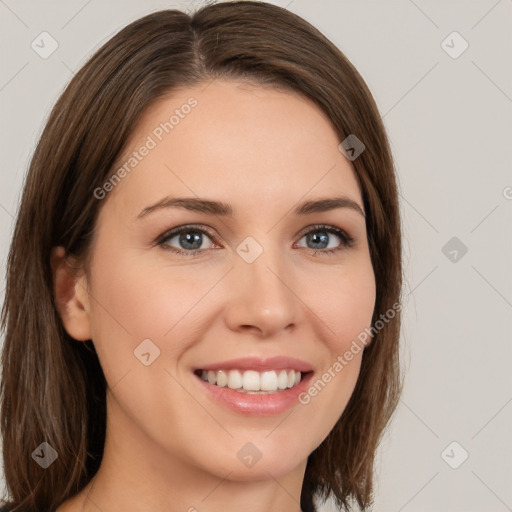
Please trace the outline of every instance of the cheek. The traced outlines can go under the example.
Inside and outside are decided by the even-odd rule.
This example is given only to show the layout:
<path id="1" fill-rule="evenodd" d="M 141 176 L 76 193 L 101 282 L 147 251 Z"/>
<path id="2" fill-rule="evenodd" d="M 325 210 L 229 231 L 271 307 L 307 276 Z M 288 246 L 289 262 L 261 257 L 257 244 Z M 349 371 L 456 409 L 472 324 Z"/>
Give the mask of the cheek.
<path id="1" fill-rule="evenodd" d="M 376 294 L 375 278 L 370 260 L 361 258 L 357 264 L 340 268 L 339 272 L 326 271 L 325 275 L 318 275 L 314 292 L 309 294 L 308 303 L 321 320 L 324 327 L 322 341 L 319 350 L 323 350 L 325 355 L 322 367 L 312 380 L 308 388 L 299 401 L 308 411 L 314 428 L 319 435 L 317 440 L 322 440 L 330 431 L 344 410 L 354 390 L 359 374 L 364 346 L 358 337 L 370 327 L 374 310 Z"/>
<path id="2" fill-rule="evenodd" d="M 333 323 L 335 332 L 338 334 L 336 346 L 339 351 L 346 350 L 353 340 L 357 339 L 358 335 L 371 325 L 372 318 L 374 310 L 376 294 L 374 277 L 372 269 L 370 267 L 367 271 L 363 271 L 357 274 L 350 275 L 342 284 L 342 289 L 332 293 L 331 297 L 337 297 L 335 310 L 331 310 Z"/>
<path id="3" fill-rule="evenodd" d="M 130 369 L 138 369 L 141 364 L 134 353 L 149 339 L 155 346 L 154 350 L 164 356 L 150 365 L 154 368 L 164 364 L 177 363 L 181 355 L 195 339 L 194 330 L 199 329 L 206 302 L 203 297 L 219 280 L 225 270 L 220 269 L 216 272 L 210 266 L 176 265 L 166 264 L 163 258 L 148 259 L 147 254 L 136 254 L 110 247 L 105 243 L 95 258 L 96 264 L 92 270 L 94 280 L 91 292 L 91 323 L 92 337 L 107 380 L 112 386 Z"/>
<path id="4" fill-rule="evenodd" d="M 165 260 L 153 258 L 145 252 L 126 245 L 124 238 L 106 240 L 107 234 L 104 239 L 99 241 L 92 273 L 94 277 L 92 292 L 96 297 L 95 312 L 104 324 L 117 324 L 116 328 L 120 328 L 131 335 L 134 341 L 140 336 L 156 335 L 161 336 L 172 327 L 174 319 L 185 313 L 183 303 L 188 303 L 188 297 L 193 295 L 193 282 L 190 277 L 190 267 L 180 268 L 176 266 L 170 269 L 164 264 Z"/>
<path id="5" fill-rule="evenodd" d="M 303 289 L 302 296 L 306 297 L 308 303 L 326 328 L 321 339 L 327 342 L 331 355 L 342 353 L 358 335 L 371 325 L 376 296 L 376 285 L 372 266 L 369 257 L 357 259 L 351 264 L 341 266 L 336 269 L 330 268 L 318 270 L 315 274 L 314 286 L 310 285 L 312 280 L 308 280 L 309 285 Z"/>

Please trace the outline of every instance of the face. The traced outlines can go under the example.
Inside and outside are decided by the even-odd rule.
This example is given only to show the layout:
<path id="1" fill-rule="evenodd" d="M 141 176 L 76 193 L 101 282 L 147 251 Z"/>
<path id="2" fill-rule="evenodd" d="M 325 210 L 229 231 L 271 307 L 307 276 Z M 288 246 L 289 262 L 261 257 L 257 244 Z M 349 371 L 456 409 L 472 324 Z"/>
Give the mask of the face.
<path id="1" fill-rule="evenodd" d="M 89 281 L 83 276 L 79 292 L 92 338 L 108 383 L 108 427 L 119 446 L 144 446 L 159 467 L 187 467 L 236 480 L 278 478 L 306 465 L 307 456 L 325 439 L 343 412 L 358 379 L 362 350 L 345 358 L 360 333 L 370 326 L 375 300 L 375 281 L 368 249 L 362 195 L 350 163 L 338 149 L 340 141 L 327 118 L 312 102 L 293 93 L 223 81 L 179 91 L 153 105 L 142 117 L 113 172 L 127 164 L 116 180 L 95 193 L 102 203 L 93 244 Z M 333 208 L 300 208 L 306 202 L 342 198 Z"/>

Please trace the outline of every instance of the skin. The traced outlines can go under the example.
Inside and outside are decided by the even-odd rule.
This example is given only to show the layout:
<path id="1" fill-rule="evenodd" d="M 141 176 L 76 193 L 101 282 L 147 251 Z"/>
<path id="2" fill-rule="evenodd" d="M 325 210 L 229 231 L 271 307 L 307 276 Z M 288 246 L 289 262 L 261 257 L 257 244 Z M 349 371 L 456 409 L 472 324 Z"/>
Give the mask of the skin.
<path id="1" fill-rule="evenodd" d="M 351 164 L 338 149 L 340 141 L 325 114 L 309 100 L 297 94 L 228 81 L 218 80 L 176 92 L 153 105 L 141 118 L 120 161 L 143 144 L 155 128 L 193 95 L 199 103 L 102 201 L 92 251 L 91 273 L 72 279 L 63 248 L 55 247 L 52 255 L 56 300 L 65 329 L 76 341 L 92 339 L 107 380 L 107 433 L 104 456 L 98 474 L 84 490 L 63 504 L 57 512 L 130 510 L 144 511 L 300 511 L 300 494 L 308 455 L 326 438 L 348 403 L 359 374 L 362 351 L 306 405 L 299 404 L 281 414 L 263 417 L 241 415 L 213 402 L 198 384 L 192 370 L 200 365 L 240 357 L 286 355 L 309 361 L 318 379 L 370 324 L 375 301 L 375 281 L 367 242 L 364 216 L 349 207 L 297 217 L 291 210 L 301 201 L 344 195 L 364 208 L 360 190 Z M 193 257 L 175 254 L 153 242 L 168 229 L 189 224 L 212 227 L 216 240 L 202 234 L 201 256 Z M 176 197 L 199 197 L 229 203 L 237 212 L 233 219 L 176 208 L 160 209 L 138 219 L 141 210 L 170 194 Z M 356 240 L 352 247 L 343 247 L 340 237 L 321 229 L 314 232 L 329 237 L 328 248 L 342 247 L 337 253 L 314 255 L 315 244 L 304 235 L 317 223 L 341 228 Z M 239 256 L 235 249 L 249 235 L 263 247 L 263 253 L 250 265 Z M 146 367 L 134 355 L 135 348 L 147 337 L 159 348 L 161 355 Z M 249 441 L 261 451 L 261 459 L 249 469 L 238 459 L 237 452 Z M 167 246 L 190 251 L 176 236 L 167 240 Z"/>

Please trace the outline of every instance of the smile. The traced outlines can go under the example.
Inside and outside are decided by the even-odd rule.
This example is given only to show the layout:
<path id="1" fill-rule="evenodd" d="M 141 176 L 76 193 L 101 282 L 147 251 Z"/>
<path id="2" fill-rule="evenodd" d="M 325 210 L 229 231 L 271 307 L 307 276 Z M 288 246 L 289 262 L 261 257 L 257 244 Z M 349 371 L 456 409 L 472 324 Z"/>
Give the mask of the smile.
<path id="1" fill-rule="evenodd" d="M 298 397 L 309 386 L 314 374 L 313 366 L 305 360 L 283 355 L 263 358 L 254 356 L 248 356 L 228 360 L 206 363 L 199 363 L 193 370 L 194 380 L 208 399 L 222 408 L 226 408 L 238 414 L 250 416 L 270 416 L 282 413 L 287 410 L 300 404 Z"/>
<path id="2" fill-rule="evenodd" d="M 302 376 L 300 371 L 293 369 L 285 369 L 264 371 L 231 369 L 232 370 L 198 370 L 194 373 L 213 386 L 226 387 L 241 393 L 252 393 L 265 394 L 273 392 L 280 392 L 286 389 L 293 388 L 299 384 Z"/>

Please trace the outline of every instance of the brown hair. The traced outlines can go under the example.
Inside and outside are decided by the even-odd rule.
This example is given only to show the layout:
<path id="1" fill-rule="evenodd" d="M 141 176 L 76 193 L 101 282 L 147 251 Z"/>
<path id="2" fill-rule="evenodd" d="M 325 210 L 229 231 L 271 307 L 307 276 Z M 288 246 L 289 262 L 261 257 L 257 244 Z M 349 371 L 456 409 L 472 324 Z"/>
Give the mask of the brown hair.
<path id="1" fill-rule="evenodd" d="M 397 309 L 402 286 L 401 237 L 396 178 L 388 140 L 374 101 L 361 76 L 338 48 L 307 22 L 283 8 L 260 2 L 245 1 L 208 5 L 191 16 L 176 10 L 159 11 L 132 22 L 97 51 L 70 82 L 53 109 L 35 151 L 24 186 L 8 260 L 6 290 L 1 326 L 6 336 L 2 355 L 1 412 L 4 470 L 13 511 L 52 510 L 82 489 L 96 473 L 102 458 L 106 427 L 105 379 L 91 340 L 78 343 L 65 332 L 54 303 L 50 255 L 52 247 L 60 245 L 85 264 L 101 202 L 92 193 L 106 181 L 144 109 L 172 91 L 221 77 L 300 92 L 326 113 L 341 141 L 353 133 L 364 143 L 366 149 L 352 164 L 363 193 L 368 238 L 377 289 L 373 323 L 395 306 L 395 320 L 386 323 L 363 353 L 360 376 L 349 403 L 330 434 L 308 458 L 300 503 L 303 511 L 314 511 L 313 496 L 325 498 L 332 494 L 341 508 L 349 509 L 356 502 L 364 510 L 372 504 L 374 456 L 382 434 L 396 406 L 401 387 L 398 353 L 400 315 Z M 58 461 L 45 470 L 32 460 L 33 451 L 45 440 L 58 452 Z"/>

